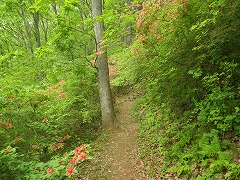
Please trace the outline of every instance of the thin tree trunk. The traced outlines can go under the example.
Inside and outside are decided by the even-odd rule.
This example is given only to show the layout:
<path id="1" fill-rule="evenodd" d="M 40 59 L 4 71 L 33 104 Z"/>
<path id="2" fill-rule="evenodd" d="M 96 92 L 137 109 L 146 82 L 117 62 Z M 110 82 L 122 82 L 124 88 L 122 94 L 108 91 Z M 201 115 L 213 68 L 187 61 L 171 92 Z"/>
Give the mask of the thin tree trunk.
<path id="1" fill-rule="evenodd" d="M 22 8 L 20 13 L 19 13 L 21 16 L 24 22 L 25 29 L 27 38 L 28 45 L 29 47 L 30 53 L 32 56 L 34 52 L 33 48 L 33 44 L 31 38 L 31 30 L 30 25 L 26 17 L 25 16 L 24 8 L 23 10 Z"/>
<path id="2" fill-rule="evenodd" d="M 34 22 L 35 37 L 36 39 L 36 46 L 37 48 L 41 47 L 40 33 L 39 28 L 39 12 L 34 12 L 33 16 Z"/>
<path id="3" fill-rule="evenodd" d="M 34 12 L 33 16 L 34 24 L 34 29 L 36 41 L 36 47 L 39 48 L 41 47 L 41 39 L 39 27 L 39 12 Z M 42 81 L 43 80 L 42 65 L 42 60 L 40 59 L 38 59 L 38 75 L 39 81 Z"/>
<path id="4" fill-rule="evenodd" d="M 58 15 L 57 6 L 55 1 L 52 5 L 53 10 L 55 15 Z"/>
<path id="5" fill-rule="evenodd" d="M 102 46 L 102 35 L 104 30 L 103 23 L 100 21 L 95 19 L 98 17 L 102 15 L 102 0 L 92 0 L 92 16 L 95 21 L 94 24 L 94 29 L 97 45 L 97 60 L 96 65 L 98 73 L 98 82 L 100 99 L 102 118 L 102 122 L 104 127 L 109 128 L 114 127 L 115 122 L 116 118 L 115 116 L 112 98 L 110 88 L 109 72 L 108 68 L 107 55 L 106 49 Z"/>
<path id="6" fill-rule="evenodd" d="M 133 30 L 132 23 L 130 22 L 126 25 L 127 27 L 128 34 L 126 36 L 126 44 L 129 45 L 131 44 L 133 35 L 132 36 Z M 132 0 L 126 0 L 126 3 L 129 4 L 127 5 L 131 7 L 132 3 Z"/>
<path id="7" fill-rule="evenodd" d="M 45 23 L 43 18 L 42 20 L 41 23 L 42 24 L 42 28 L 44 35 L 45 44 L 47 44 L 48 40 L 48 20 L 46 19 Z"/>

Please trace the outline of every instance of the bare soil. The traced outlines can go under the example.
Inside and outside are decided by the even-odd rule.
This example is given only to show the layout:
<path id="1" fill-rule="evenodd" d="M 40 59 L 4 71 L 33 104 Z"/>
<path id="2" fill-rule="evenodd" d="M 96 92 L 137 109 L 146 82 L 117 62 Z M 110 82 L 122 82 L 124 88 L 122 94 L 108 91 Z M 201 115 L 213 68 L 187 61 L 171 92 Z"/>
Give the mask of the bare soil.
<path id="1" fill-rule="evenodd" d="M 135 96 L 134 92 L 126 95 L 124 95 L 116 98 L 117 110 L 117 120 L 121 127 L 113 131 L 108 133 L 108 140 L 102 153 L 102 163 L 105 167 L 105 173 L 106 179 L 117 179 L 136 180 L 141 178 L 141 161 L 138 154 L 138 148 L 136 143 L 137 137 L 138 124 L 131 119 L 131 110 Z"/>
<path id="2" fill-rule="evenodd" d="M 141 171 L 143 165 L 144 165 L 143 161 L 139 158 L 139 150 L 137 144 L 137 137 L 138 123 L 134 122 L 131 117 L 131 111 L 133 103 L 136 98 L 138 94 L 134 92 L 131 92 L 127 94 L 120 96 L 116 98 L 117 120 L 120 127 L 114 130 L 104 132 L 94 143 L 93 148 L 98 150 L 93 160 L 93 164 L 89 165 L 88 174 L 83 178 L 77 178 L 84 179 L 96 179 L 117 180 L 115 179 L 124 180 L 137 180 L 148 179 L 143 171 Z"/>

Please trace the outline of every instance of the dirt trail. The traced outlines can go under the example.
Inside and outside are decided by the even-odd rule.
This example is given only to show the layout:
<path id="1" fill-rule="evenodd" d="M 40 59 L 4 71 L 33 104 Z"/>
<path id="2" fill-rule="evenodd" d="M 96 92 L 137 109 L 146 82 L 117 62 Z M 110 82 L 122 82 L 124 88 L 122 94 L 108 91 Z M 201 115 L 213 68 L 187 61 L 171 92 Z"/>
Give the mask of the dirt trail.
<path id="1" fill-rule="evenodd" d="M 103 146 L 102 151 L 99 153 L 98 162 L 101 167 L 101 179 L 114 180 L 114 179 L 125 180 L 136 180 L 147 179 L 141 171 L 141 167 L 143 164 L 138 154 L 138 149 L 136 144 L 138 124 L 131 119 L 131 109 L 134 101 L 137 96 L 137 93 L 131 92 L 129 94 L 121 96 L 116 98 L 117 110 L 117 118 L 120 123 L 121 128 L 116 129 L 115 131 L 109 132 L 106 133 L 107 139 Z"/>

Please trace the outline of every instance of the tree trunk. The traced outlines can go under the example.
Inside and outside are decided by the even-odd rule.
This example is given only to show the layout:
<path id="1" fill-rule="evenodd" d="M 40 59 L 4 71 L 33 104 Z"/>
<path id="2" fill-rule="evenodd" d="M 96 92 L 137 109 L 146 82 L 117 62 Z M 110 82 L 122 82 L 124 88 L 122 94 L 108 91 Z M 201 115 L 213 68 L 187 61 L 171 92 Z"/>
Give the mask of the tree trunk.
<path id="1" fill-rule="evenodd" d="M 58 15 L 57 6 L 55 1 L 52 5 L 53 10 L 55 15 Z"/>
<path id="2" fill-rule="evenodd" d="M 37 48 L 41 47 L 40 33 L 39 28 L 39 12 L 34 12 L 33 16 L 34 22 L 35 37 L 36 39 L 36 46 Z"/>
<path id="3" fill-rule="evenodd" d="M 45 23 L 43 18 L 41 22 L 42 28 L 44 35 L 45 44 L 47 44 L 48 40 L 48 31 L 49 25 L 48 24 L 48 20 L 46 19 Z"/>
<path id="4" fill-rule="evenodd" d="M 34 12 L 33 16 L 34 24 L 34 30 L 36 41 L 36 48 L 40 48 L 41 46 L 41 37 L 39 27 L 39 12 L 37 11 L 38 12 Z M 42 61 L 39 57 L 38 59 L 38 75 L 39 81 L 40 83 L 43 79 L 42 65 Z"/>
<path id="5" fill-rule="evenodd" d="M 133 30 L 132 23 L 130 22 L 126 25 L 127 27 L 128 34 L 126 36 L 126 44 L 129 45 L 131 44 L 133 35 L 132 36 Z M 130 8 L 132 5 L 132 0 L 126 0 L 126 2 Z"/>
<path id="6" fill-rule="evenodd" d="M 102 46 L 102 35 L 104 30 L 103 23 L 100 21 L 96 19 L 98 17 L 102 15 L 102 10 L 103 4 L 102 0 L 92 0 L 92 16 L 95 21 L 94 24 L 94 29 L 97 45 L 97 60 L 96 65 L 98 73 L 98 82 L 100 99 L 102 118 L 102 122 L 104 127 L 111 128 L 109 127 L 114 127 L 116 118 L 115 115 L 112 98 L 110 88 L 109 72 L 108 67 L 107 53 L 106 49 Z"/>
<path id="7" fill-rule="evenodd" d="M 30 51 L 30 53 L 32 56 L 34 52 L 33 49 L 33 44 L 31 38 L 31 28 L 29 23 L 26 17 L 25 18 L 25 14 L 24 9 L 21 8 L 21 12 L 18 13 L 21 15 L 21 16 L 24 22 L 25 29 L 26 33 L 28 46 Z"/>

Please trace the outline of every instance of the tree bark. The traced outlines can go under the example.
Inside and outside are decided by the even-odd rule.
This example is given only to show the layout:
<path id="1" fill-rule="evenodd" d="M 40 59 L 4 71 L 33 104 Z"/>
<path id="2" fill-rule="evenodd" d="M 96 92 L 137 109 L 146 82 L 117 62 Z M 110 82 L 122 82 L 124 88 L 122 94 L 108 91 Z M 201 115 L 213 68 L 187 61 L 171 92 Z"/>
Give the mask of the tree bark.
<path id="1" fill-rule="evenodd" d="M 35 35 L 36 41 L 36 46 L 37 48 L 41 47 L 40 33 L 39 28 L 39 12 L 34 12 L 33 16 L 34 24 Z"/>
<path id="2" fill-rule="evenodd" d="M 33 16 L 34 24 L 34 29 L 36 41 L 36 48 L 40 48 L 41 46 L 41 37 L 39 27 L 39 12 L 37 11 L 38 12 L 34 12 Z M 39 57 L 38 62 L 38 74 L 39 82 L 41 82 L 42 81 L 44 77 L 43 78 L 42 65 L 42 61 Z"/>
<path id="3" fill-rule="evenodd" d="M 24 22 L 25 29 L 26 33 L 28 46 L 30 51 L 30 53 L 32 56 L 34 52 L 33 48 L 33 44 L 31 38 L 31 30 L 30 25 L 26 17 L 25 18 L 25 13 L 23 8 L 21 8 L 21 12 L 18 13 L 21 15 L 21 16 Z"/>
<path id="4" fill-rule="evenodd" d="M 102 35 L 104 31 L 103 22 L 102 22 L 96 18 L 101 17 L 102 13 L 103 1 L 101 0 L 92 0 L 92 16 L 95 22 L 94 23 L 94 29 L 97 45 L 97 58 L 96 65 L 98 73 L 98 81 L 100 100 L 101 107 L 102 121 L 104 127 L 109 128 L 114 127 L 116 118 L 113 105 L 112 97 L 110 89 L 109 71 L 108 68 L 107 51 L 102 44 Z"/>
<path id="5" fill-rule="evenodd" d="M 130 22 L 126 25 L 127 27 L 128 34 L 126 36 L 126 44 L 129 45 L 132 43 L 132 39 L 133 35 L 132 36 L 133 30 L 132 23 Z M 131 7 L 132 5 L 132 0 L 126 0 L 126 3 L 129 4 L 127 5 Z"/>
<path id="6" fill-rule="evenodd" d="M 46 19 L 45 23 L 43 18 L 41 22 L 42 28 L 44 35 L 45 44 L 47 44 L 48 40 L 48 20 Z"/>
<path id="7" fill-rule="evenodd" d="M 53 10 L 56 16 L 57 14 L 58 16 L 57 6 L 55 1 L 52 5 Z"/>

